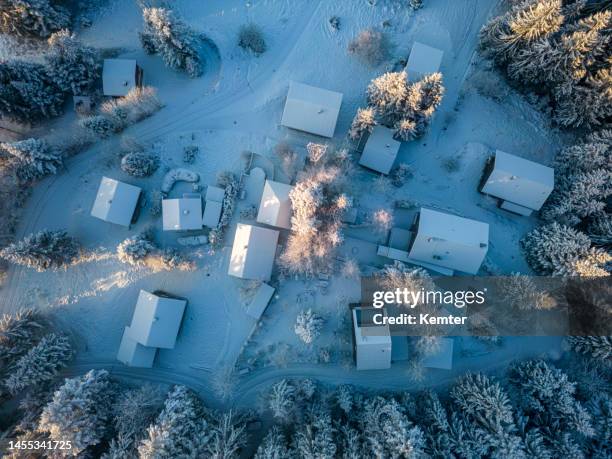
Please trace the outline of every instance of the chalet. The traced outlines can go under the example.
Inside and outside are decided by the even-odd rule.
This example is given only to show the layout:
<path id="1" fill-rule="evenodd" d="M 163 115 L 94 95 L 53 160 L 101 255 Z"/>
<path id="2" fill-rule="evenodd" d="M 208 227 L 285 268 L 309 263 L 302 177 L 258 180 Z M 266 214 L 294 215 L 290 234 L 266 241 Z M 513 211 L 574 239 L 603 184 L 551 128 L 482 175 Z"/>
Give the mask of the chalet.
<path id="1" fill-rule="evenodd" d="M 394 130 L 380 126 L 376 126 L 368 138 L 359 162 L 359 164 L 373 170 L 384 174 L 388 174 L 392 168 L 398 153 L 401 144 L 393 138 Z"/>
<path id="2" fill-rule="evenodd" d="M 98 191 L 91 213 L 92 216 L 108 222 L 124 226 L 129 227 L 132 222 L 134 215 L 141 193 L 141 188 L 103 176 Z"/>
<path id="3" fill-rule="evenodd" d="M 340 93 L 319 88 L 291 81 L 281 121 L 282 126 L 329 138 L 333 137 L 342 101 L 343 95 Z"/>
<path id="4" fill-rule="evenodd" d="M 174 231 L 197 230 L 202 229 L 202 200 L 200 196 L 196 197 L 186 197 L 174 199 L 166 199 L 162 200 L 162 209 L 163 231 Z"/>
<path id="5" fill-rule="evenodd" d="M 108 96 L 121 97 L 127 95 L 132 89 L 142 86 L 143 76 L 143 70 L 137 64 L 136 60 L 130 59 L 104 59 L 102 76 L 103 84 L 103 95 Z"/>
<path id="6" fill-rule="evenodd" d="M 480 192 L 499 198 L 501 208 L 528 217 L 532 212 L 540 209 L 554 188 L 554 169 L 498 150 L 487 162 L 481 183 Z"/>
<path id="7" fill-rule="evenodd" d="M 276 230 L 245 224 L 238 224 L 237 227 L 230 259 L 228 274 L 239 278 L 266 281 L 270 280 L 277 248 L 279 232 Z"/>
<path id="8" fill-rule="evenodd" d="M 388 325 L 376 325 L 373 320 L 374 314 L 380 314 L 385 310 L 368 307 L 355 306 L 351 308 L 353 327 L 354 350 L 356 366 L 357 370 L 376 370 L 389 369 L 391 366 L 392 342 Z"/>
<path id="9" fill-rule="evenodd" d="M 418 42 L 414 42 L 405 68 L 410 82 L 415 82 L 430 74 L 438 72 L 440 67 L 443 55 L 443 51 Z"/>
<path id="10" fill-rule="evenodd" d="M 157 353 L 157 348 L 145 346 L 137 342 L 132 336 L 130 327 L 125 327 L 117 356 L 117 360 L 128 366 L 132 367 L 151 368 Z"/>
<path id="11" fill-rule="evenodd" d="M 264 187 L 257 217 L 257 222 L 280 228 L 287 229 L 291 229 L 291 217 L 292 209 L 289 194 L 293 187 L 290 185 L 266 179 Z"/>

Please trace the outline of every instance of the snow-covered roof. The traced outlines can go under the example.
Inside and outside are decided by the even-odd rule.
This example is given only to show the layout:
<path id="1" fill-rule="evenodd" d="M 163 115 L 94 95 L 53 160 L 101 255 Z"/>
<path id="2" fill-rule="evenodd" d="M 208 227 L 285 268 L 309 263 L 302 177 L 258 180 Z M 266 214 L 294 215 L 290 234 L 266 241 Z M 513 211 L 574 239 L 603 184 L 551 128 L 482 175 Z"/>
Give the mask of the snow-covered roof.
<path id="1" fill-rule="evenodd" d="M 251 317 L 257 320 L 259 319 L 267 307 L 275 291 L 275 289 L 269 285 L 262 282 L 246 309 L 246 313 Z"/>
<path id="2" fill-rule="evenodd" d="M 290 84 L 282 118 L 281 125 L 291 128 L 299 130 L 329 138 L 333 137 L 343 97 L 342 93 L 327 90 L 292 81 Z"/>
<path id="3" fill-rule="evenodd" d="M 139 343 L 145 346 L 160 348 L 170 349 L 174 348 L 187 301 L 158 295 L 141 290 L 137 302 L 130 327 L 130 336 Z"/>
<path id="4" fill-rule="evenodd" d="M 495 154 L 493 169 L 482 189 L 483 192 L 530 209 L 539 210 L 542 206 L 554 188 L 554 169 L 529 160 L 497 150 Z"/>
<path id="5" fill-rule="evenodd" d="M 436 352 L 423 358 L 422 361 L 422 367 L 428 368 L 452 370 L 453 358 L 454 340 L 451 338 L 440 338 L 440 349 Z"/>
<path id="6" fill-rule="evenodd" d="M 157 347 L 147 347 L 137 342 L 131 335 L 131 331 L 130 327 L 125 327 L 125 328 L 117 355 L 117 360 L 129 366 L 133 367 L 152 368 L 157 351 Z"/>
<path id="7" fill-rule="evenodd" d="M 391 344 L 390 330 L 388 325 L 377 325 L 373 324 L 372 316 L 375 314 L 383 314 L 386 316 L 385 310 L 366 307 L 356 307 L 352 309 L 352 315 L 356 345 L 370 345 Z"/>
<path id="8" fill-rule="evenodd" d="M 438 72 L 443 56 L 443 51 L 433 47 L 415 41 L 412 47 L 406 67 L 409 81 L 416 81 L 429 74 Z"/>
<path id="9" fill-rule="evenodd" d="M 421 208 L 419 216 L 418 230 L 409 253 L 409 257 L 416 260 L 471 274 L 476 274 L 488 250 L 489 224 L 425 208 Z"/>
<path id="10" fill-rule="evenodd" d="M 182 230 L 196 230 L 202 228 L 202 203 L 201 198 L 181 198 L 177 199 L 166 199 L 162 201 L 163 227 L 163 231 Z"/>
<path id="11" fill-rule="evenodd" d="M 136 60 L 130 59 L 105 59 L 104 62 L 102 78 L 103 80 L 103 93 L 107 96 L 126 96 L 130 90 L 137 86 L 137 65 Z"/>
<path id="12" fill-rule="evenodd" d="M 368 168 L 379 172 L 385 174 L 389 173 L 394 163 L 401 144 L 393 138 L 393 130 L 377 125 L 369 136 L 360 159 L 359 164 Z"/>
<path id="13" fill-rule="evenodd" d="M 290 185 L 270 180 L 266 180 L 263 191 L 260 203 L 259 210 L 257 217 L 257 222 L 286 229 L 291 229 L 291 217 L 292 209 L 289 194 L 293 187 Z"/>
<path id="14" fill-rule="evenodd" d="M 117 224 L 129 227 L 141 192 L 141 188 L 121 182 L 117 180 L 106 177 L 102 177 L 96 198 L 91 213 L 92 216 L 108 222 Z"/>
<path id="15" fill-rule="evenodd" d="M 205 204 L 204 212 L 202 220 L 202 225 L 206 227 L 212 228 L 216 228 L 219 223 L 222 211 L 222 203 L 217 201 L 207 200 Z"/>
<path id="16" fill-rule="evenodd" d="M 276 252 L 279 232 L 276 230 L 245 224 L 238 224 L 237 227 L 230 259 L 228 274 L 240 278 L 267 281 L 270 279 Z"/>
<path id="17" fill-rule="evenodd" d="M 223 202 L 224 197 L 225 193 L 224 189 L 216 186 L 208 185 L 206 190 L 205 199 L 207 201 Z"/>

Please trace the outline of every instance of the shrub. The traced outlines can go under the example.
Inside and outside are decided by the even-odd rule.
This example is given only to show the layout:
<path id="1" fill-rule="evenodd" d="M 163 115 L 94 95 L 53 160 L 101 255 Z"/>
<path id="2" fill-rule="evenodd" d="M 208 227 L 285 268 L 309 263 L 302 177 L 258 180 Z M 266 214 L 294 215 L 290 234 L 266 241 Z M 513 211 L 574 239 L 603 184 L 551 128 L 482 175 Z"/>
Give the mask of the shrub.
<path id="1" fill-rule="evenodd" d="M 302 311 L 298 314 L 294 328 L 296 335 L 306 344 L 312 344 L 315 339 L 319 336 L 324 322 L 322 318 L 310 309 Z"/>
<path id="2" fill-rule="evenodd" d="M 390 42 L 384 33 L 372 29 L 368 29 L 360 32 L 356 38 L 349 43 L 348 48 L 348 52 L 354 55 L 367 65 L 374 67 L 380 64 L 389 58 L 390 54 Z"/>
<path id="3" fill-rule="evenodd" d="M 159 168 L 159 158 L 155 155 L 142 152 L 131 152 L 122 157 L 121 164 L 121 169 L 128 174 L 135 177 L 147 177 L 153 174 Z"/>
<path id="4" fill-rule="evenodd" d="M 261 29 L 256 25 L 251 23 L 241 26 L 238 37 L 238 45 L 245 50 L 250 51 L 257 56 L 263 54 L 267 48 Z"/>
<path id="5" fill-rule="evenodd" d="M 79 120 L 79 125 L 83 128 L 89 130 L 100 137 L 105 138 L 119 131 L 120 127 L 115 120 L 105 115 L 92 115 Z"/>

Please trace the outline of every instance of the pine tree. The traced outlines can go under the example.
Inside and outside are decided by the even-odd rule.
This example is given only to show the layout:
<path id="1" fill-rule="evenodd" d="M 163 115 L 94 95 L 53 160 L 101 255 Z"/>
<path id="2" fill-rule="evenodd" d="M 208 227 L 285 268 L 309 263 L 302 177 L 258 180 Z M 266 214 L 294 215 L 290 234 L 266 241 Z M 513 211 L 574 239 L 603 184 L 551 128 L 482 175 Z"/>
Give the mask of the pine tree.
<path id="1" fill-rule="evenodd" d="M 352 122 L 351 127 L 349 131 L 349 137 L 354 140 L 360 139 L 365 132 L 371 133 L 373 129 L 376 124 L 376 112 L 375 108 L 371 107 L 367 107 L 365 108 L 359 108 Z"/>
<path id="2" fill-rule="evenodd" d="M 612 454 L 612 399 L 608 393 L 598 393 L 585 405 L 592 417 L 592 423 L 595 430 L 595 435 L 588 446 L 589 450 L 589 457 L 601 458 L 610 457 Z"/>
<path id="3" fill-rule="evenodd" d="M 54 441 L 70 441 L 72 447 L 69 454 L 78 455 L 91 446 L 98 445 L 104 438 L 108 430 L 111 412 L 111 399 L 114 391 L 114 387 L 106 370 L 91 370 L 83 376 L 65 380 L 64 384 L 54 393 L 52 401 L 44 408 L 39 421 L 39 431 L 47 433 L 50 439 Z"/>
<path id="4" fill-rule="evenodd" d="M 177 385 L 169 393 L 165 402 L 164 407 L 154 424 L 149 427 L 147 436 L 141 443 L 138 450 L 141 459 L 173 457 L 196 457 L 204 444 L 208 441 L 207 424 L 203 417 L 204 409 L 196 395 L 184 386 Z"/>
<path id="5" fill-rule="evenodd" d="M 210 458 L 217 459 L 231 459 L 239 456 L 241 450 L 246 444 L 247 437 L 245 425 L 237 420 L 231 411 L 218 416 L 219 417 L 208 432 L 210 437 L 204 450 Z"/>
<path id="6" fill-rule="evenodd" d="M 395 129 L 394 138 L 401 141 L 409 141 L 414 139 L 418 137 L 418 133 L 417 124 L 413 120 L 409 119 L 402 119 L 395 123 L 394 128 Z"/>
<path id="7" fill-rule="evenodd" d="M 581 354 L 590 356 L 597 360 L 604 362 L 608 362 L 612 357 L 612 337 L 604 336 L 576 336 L 567 338 L 573 350 Z"/>
<path id="8" fill-rule="evenodd" d="M 143 8 L 143 15 L 145 26 L 144 30 L 141 34 L 141 40 L 145 49 L 159 53 L 167 66 L 174 69 L 186 71 L 190 77 L 194 78 L 203 75 L 203 63 L 198 50 L 199 45 L 197 36 L 191 29 L 175 16 L 171 10 L 164 8 Z"/>
<path id="9" fill-rule="evenodd" d="M 341 459 L 352 459 L 364 456 L 366 450 L 365 450 L 362 436 L 359 431 L 348 424 L 339 424 L 335 428 L 338 438 L 336 442 L 338 447 L 338 451 Z"/>
<path id="10" fill-rule="evenodd" d="M 15 163 L 16 175 L 24 184 L 41 178 L 50 175 L 56 174 L 58 170 L 63 164 L 63 158 L 61 153 L 53 149 L 46 141 L 32 138 L 11 143 L 0 143 L 0 155 L 9 156 Z"/>
<path id="11" fill-rule="evenodd" d="M 20 241 L 14 243 L 0 250 L 0 258 L 4 259 L 12 263 L 35 269 L 38 271 L 53 270 L 67 267 L 76 261 L 80 252 L 79 246 L 76 240 L 68 235 L 66 231 L 60 230 L 55 231 L 43 230 L 36 233 L 30 234 Z"/>
<path id="12" fill-rule="evenodd" d="M 331 416 L 327 410 L 319 405 L 311 407 L 306 417 L 306 421 L 297 427 L 293 440 L 293 451 L 296 457 L 302 459 L 334 459 L 337 449 L 333 439 L 333 429 L 331 420 Z"/>
<path id="13" fill-rule="evenodd" d="M 33 36 L 42 38 L 46 38 L 52 33 L 70 25 L 70 16 L 68 11 L 54 2 L 49 0 L 0 0 L 0 32 L 10 34 L 21 36 Z"/>
<path id="14" fill-rule="evenodd" d="M 121 163 L 121 169 L 128 174 L 135 177 L 147 177 L 153 174 L 159 168 L 159 159 L 157 156 L 143 152 L 132 152 L 123 156 Z"/>
<path id="15" fill-rule="evenodd" d="M 115 431 L 118 432 L 117 445 L 124 448 L 128 439 L 133 450 L 146 434 L 147 427 L 154 422 L 163 407 L 165 398 L 164 391 L 157 387 L 147 384 L 134 389 L 129 389 L 121 393 L 113 405 L 113 419 Z"/>
<path id="16" fill-rule="evenodd" d="M 312 344 L 320 334 L 324 322 L 322 318 L 310 309 L 303 310 L 298 314 L 294 328 L 296 335 L 306 344 Z"/>
<path id="17" fill-rule="evenodd" d="M 336 391 L 336 402 L 345 415 L 349 416 L 353 407 L 353 400 L 352 393 L 353 389 L 349 386 L 345 385 L 339 385 Z"/>
<path id="18" fill-rule="evenodd" d="M 34 122 L 61 114 L 64 97 L 61 90 L 54 82 L 43 65 L 35 63 L 15 60 L 0 62 L 0 115 L 17 122 Z"/>
<path id="19" fill-rule="evenodd" d="M 100 76 L 100 62 L 99 57 L 95 49 L 84 45 L 77 40 L 75 36 L 65 29 L 54 34 L 48 39 L 49 51 L 45 56 L 46 63 L 50 70 L 49 73 L 55 84 L 65 92 L 77 95 L 89 94 Z"/>
<path id="20" fill-rule="evenodd" d="M 19 359 L 13 367 L 9 376 L 4 383 L 11 394 L 15 395 L 24 390 L 44 383 L 50 381 L 55 378 L 60 370 L 65 367 L 73 355 L 72 348 L 68 340 L 65 336 L 52 334 L 44 336 L 37 345 L 30 349 L 30 351 Z"/>
<path id="21" fill-rule="evenodd" d="M 405 72 L 393 72 L 386 73 L 372 80 L 367 89 L 368 102 L 376 111 L 379 115 L 383 124 L 391 126 L 404 118 L 406 100 L 408 96 L 408 89 L 407 76 Z"/>
<path id="22" fill-rule="evenodd" d="M 449 435 L 450 429 L 447 412 L 440 401 L 436 393 L 429 391 L 418 398 L 419 409 L 418 410 L 418 418 L 423 426 L 426 442 L 425 452 L 433 457 L 448 457 L 452 456 L 451 445 L 451 440 Z"/>
<path id="23" fill-rule="evenodd" d="M 274 417 L 284 422 L 289 421 L 291 415 L 295 407 L 295 388 L 287 380 L 283 379 L 277 383 L 272 387 L 268 397 L 268 406 Z"/>
<path id="24" fill-rule="evenodd" d="M 40 336 L 46 328 L 46 322 L 38 311 L 34 309 L 23 309 L 13 314 L 3 314 L 0 318 L 0 371 L 4 370 L 10 363 L 27 352 L 31 348 L 35 345 Z"/>
<path id="25" fill-rule="evenodd" d="M 259 446 L 255 454 L 254 459 L 286 459 L 290 457 L 287 441 L 286 437 L 278 426 L 273 426 L 271 430 L 267 433 L 262 442 Z"/>

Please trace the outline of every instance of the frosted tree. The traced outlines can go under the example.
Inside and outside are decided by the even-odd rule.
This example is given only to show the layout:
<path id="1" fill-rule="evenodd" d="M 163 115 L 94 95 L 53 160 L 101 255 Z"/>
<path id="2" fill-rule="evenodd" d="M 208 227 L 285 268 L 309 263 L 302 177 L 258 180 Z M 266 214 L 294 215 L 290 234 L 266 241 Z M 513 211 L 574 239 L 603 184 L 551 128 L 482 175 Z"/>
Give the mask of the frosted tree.
<path id="1" fill-rule="evenodd" d="M 573 337 L 567 337 L 568 341 L 572 349 L 576 352 L 581 354 L 590 356 L 597 360 L 604 362 L 609 362 L 612 357 L 612 338 L 608 336 L 575 336 Z"/>
<path id="2" fill-rule="evenodd" d="M 61 114 L 64 95 L 47 72 L 46 68 L 41 64 L 16 60 L 0 62 L 0 115 L 21 123 L 38 121 Z"/>
<path id="3" fill-rule="evenodd" d="M 196 395 L 184 386 L 176 385 L 168 394 L 163 409 L 154 423 L 148 429 L 146 437 L 141 443 L 138 449 L 139 457 L 144 458 L 181 457 L 192 457 L 196 456 L 208 439 L 207 424 L 203 417 L 204 409 Z"/>
<path id="4" fill-rule="evenodd" d="M 317 339 L 321 332 L 324 322 L 324 320 L 310 309 L 303 310 L 298 314 L 294 328 L 296 334 L 305 344 L 310 345 Z"/>
<path id="5" fill-rule="evenodd" d="M 105 138 L 121 130 L 121 128 L 117 121 L 107 115 L 101 114 L 84 117 L 79 120 L 79 126 L 91 132 L 100 137 Z"/>
<path id="6" fill-rule="evenodd" d="M 157 251 L 157 247 L 154 245 L 150 235 L 148 232 L 144 232 L 130 237 L 126 239 L 117 246 L 117 254 L 118 258 L 121 262 L 130 264 L 135 266 L 143 264 L 147 257 Z"/>
<path id="7" fill-rule="evenodd" d="M 394 124 L 394 129 L 395 131 L 394 136 L 397 140 L 402 141 L 409 141 L 414 139 L 418 137 L 418 131 L 416 122 L 410 119 L 401 119 Z"/>
<path id="8" fill-rule="evenodd" d="M 24 184 L 41 178 L 50 175 L 56 174 L 58 170 L 63 164 L 63 158 L 61 153 L 49 145 L 46 141 L 32 138 L 11 143 L 0 143 L 0 157 L 7 156 L 13 160 L 17 176 Z"/>
<path id="9" fill-rule="evenodd" d="M 609 246 L 612 242 L 612 214 L 608 213 L 603 213 L 590 220 L 587 227 L 587 234 L 593 243 L 599 246 Z"/>
<path id="10" fill-rule="evenodd" d="M 111 401 L 114 391 L 114 386 L 106 370 L 91 370 L 83 376 L 65 380 L 64 384 L 55 392 L 51 401 L 44 409 L 40 418 L 38 430 L 47 434 L 50 440 L 57 441 L 70 441 L 72 446 L 70 454 L 77 455 L 83 452 L 89 447 L 100 444 L 108 431 L 111 413 Z"/>
<path id="11" fill-rule="evenodd" d="M 31 349 L 17 361 L 11 371 L 9 376 L 4 383 L 11 394 L 15 395 L 24 390 L 45 383 L 54 379 L 60 370 L 66 366 L 73 355 L 72 348 L 68 340 L 65 336 L 57 335 L 52 333 L 43 337 L 39 343 Z"/>
<path id="12" fill-rule="evenodd" d="M 262 54 L 268 49 L 261 29 L 255 24 L 246 24 L 240 27 L 238 37 L 238 45 L 245 50 L 252 52 L 254 55 L 258 56 Z"/>
<path id="13" fill-rule="evenodd" d="M 554 308 L 557 302 L 548 293 L 537 286 L 531 277 L 514 272 L 499 279 L 498 284 L 499 290 L 505 304 L 521 310 L 545 310 Z"/>
<path id="14" fill-rule="evenodd" d="M 41 335 L 47 327 L 46 320 L 44 320 L 39 311 L 32 309 L 23 309 L 11 314 L 3 314 L 0 318 L 0 373 L 11 362 L 25 353 L 36 344 Z"/>
<path id="15" fill-rule="evenodd" d="M 415 136 L 418 137 L 424 134 L 427 126 L 431 119 L 435 111 L 441 103 L 445 89 L 442 82 L 442 77 L 441 73 L 435 73 L 426 76 L 421 80 L 413 84 L 409 89 L 407 101 L 408 109 L 407 114 L 415 124 Z"/>
<path id="16" fill-rule="evenodd" d="M 84 45 L 72 34 L 66 29 L 53 34 L 48 40 L 49 50 L 45 57 L 50 76 L 58 86 L 65 92 L 77 95 L 87 94 L 92 91 L 100 75 L 101 66 L 99 57 L 95 49 Z"/>
<path id="17" fill-rule="evenodd" d="M 333 428 L 330 414 L 323 406 L 315 405 L 309 410 L 304 423 L 298 426 L 293 438 L 293 449 L 294 453 L 297 458 L 309 459 L 313 458 L 322 459 L 334 459 L 337 449 L 333 439 Z"/>
<path id="18" fill-rule="evenodd" d="M 612 170 L 612 158 L 611 154 L 612 144 L 612 130 L 600 130 L 592 133 L 582 142 L 569 146 L 565 147 L 556 155 L 554 163 L 556 179 L 562 183 L 564 188 L 571 184 L 573 176 L 579 173 L 585 173 L 600 169 Z"/>
<path id="19" fill-rule="evenodd" d="M 387 125 L 392 125 L 404 118 L 406 101 L 408 96 L 408 91 L 407 74 L 404 72 L 388 72 L 372 80 L 367 90 L 368 103 L 375 108 L 383 123 Z"/>
<path id="20" fill-rule="evenodd" d="M 598 458 L 609 457 L 612 452 L 612 447 L 610 427 L 612 424 L 612 399 L 608 393 L 598 393 L 588 402 L 586 406 L 592 418 L 592 423 L 595 430 L 595 434 L 588 446 L 588 456 Z"/>
<path id="21" fill-rule="evenodd" d="M 376 112 L 375 108 L 371 107 L 364 108 L 359 108 L 352 122 L 351 127 L 349 131 L 349 137 L 354 140 L 358 140 L 362 137 L 364 133 L 371 133 L 373 129 L 376 124 Z"/>
<path id="22" fill-rule="evenodd" d="M 354 55 L 365 64 L 372 67 L 376 67 L 389 58 L 390 54 L 390 43 L 386 35 L 379 31 L 372 29 L 367 29 L 360 32 L 349 44 L 347 49 L 349 53 Z"/>
<path id="23" fill-rule="evenodd" d="M 196 33 L 180 20 L 171 10 L 164 8 L 143 8 L 143 16 L 145 24 L 144 30 L 140 35 L 145 50 L 160 54 L 166 65 L 173 69 L 186 71 L 191 78 L 202 76 L 204 64 L 199 54 L 199 39 Z"/>
<path id="24" fill-rule="evenodd" d="M 295 389 L 291 383 L 284 379 L 277 383 L 272 387 L 268 396 L 268 406 L 274 417 L 284 422 L 288 422 L 292 413 L 295 408 Z"/>
<path id="25" fill-rule="evenodd" d="M 363 457 L 365 449 L 363 443 L 363 437 L 360 432 L 349 424 L 341 424 L 335 424 L 336 434 L 336 442 L 341 459 L 351 459 L 361 457 Z"/>
<path id="26" fill-rule="evenodd" d="M 70 25 L 70 16 L 68 11 L 52 0 L 0 0 L 0 32 L 10 34 L 21 36 L 30 36 L 46 38 L 52 33 Z"/>
<path id="27" fill-rule="evenodd" d="M 159 158 L 155 155 L 142 152 L 132 152 L 123 156 L 121 163 L 121 169 L 128 174 L 135 177 L 147 177 L 153 174 L 159 168 Z"/>
<path id="28" fill-rule="evenodd" d="M 76 261 L 80 254 L 80 249 L 76 240 L 68 235 L 66 231 L 60 230 L 55 231 L 43 230 L 36 233 L 30 234 L 23 239 L 11 244 L 0 251 L 0 258 L 4 259 L 12 263 L 24 266 L 41 271 L 64 268 L 70 265 Z"/>
<path id="29" fill-rule="evenodd" d="M 210 436 L 204 449 L 208 456 L 215 459 L 231 459 L 240 456 L 241 449 L 246 445 L 247 435 L 246 430 L 246 426 L 235 417 L 231 411 L 220 415 L 218 419 L 212 424 L 212 428 L 207 429 L 207 434 Z"/>
<path id="30" fill-rule="evenodd" d="M 268 432 L 259 446 L 255 454 L 254 459 L 285 459 L 291 456 L 290 455 L 286 437 L 278 426 L 273 426 L 269 432 Z"/>
<path id="31" fill-rule="evenodd" d="M 335 394 L 336 402 L 339 408 L 343 411 L 345 415 L 349 416 L 353 407 L 353 399 L 352 392 L 354 389 L 349 386 L 345 385 L 340 385 L 337 389 Z"/>
<path id="32" fill-rule="evenodd" d="M 421 422 L 425 437 L 425 452 L 433 457 L 451 457 L 452 453 L 450 432 L 451 428 L 446 410 L 440 401 L 436 393 L 428 391 L 418 397 L 418 418 Z"/>

